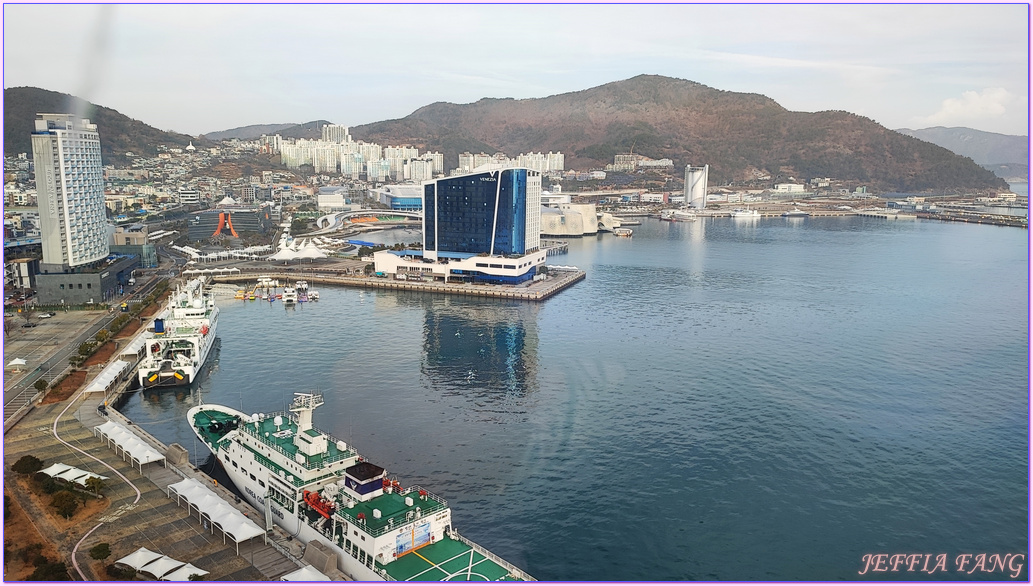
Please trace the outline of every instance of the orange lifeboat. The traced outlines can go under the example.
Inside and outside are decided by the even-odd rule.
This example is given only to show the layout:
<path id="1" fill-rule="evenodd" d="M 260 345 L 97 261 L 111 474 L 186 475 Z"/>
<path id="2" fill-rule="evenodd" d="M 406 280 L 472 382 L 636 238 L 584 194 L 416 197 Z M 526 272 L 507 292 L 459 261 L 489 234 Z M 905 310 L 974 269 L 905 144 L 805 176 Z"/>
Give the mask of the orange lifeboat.
<path id="1" fill-rule="evenodd" d="M 331 501 L 320 496 L 318 492 L 305 490 L 303 493 L 303 497 L 304 501 L 323 517 L 329 519 L 335 508 L 335 506 Z"/>

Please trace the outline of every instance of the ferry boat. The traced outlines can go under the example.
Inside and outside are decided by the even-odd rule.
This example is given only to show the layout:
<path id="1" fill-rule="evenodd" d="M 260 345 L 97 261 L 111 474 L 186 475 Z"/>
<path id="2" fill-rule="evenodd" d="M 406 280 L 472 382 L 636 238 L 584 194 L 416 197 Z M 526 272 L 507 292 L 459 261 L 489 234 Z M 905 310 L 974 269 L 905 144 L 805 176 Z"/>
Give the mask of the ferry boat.
<path id="1" fill-rule="evenodd" d="M 758 218 L 762 215 L 757 210 L 747 209 L 739 208 L 741 209 L 734 209 L 731 213 L 731 218 Z"/>
<path id="2" fill-rule="evenodd" d="M 146 352 L 138 368 L 138 381 L 143 388 L 189 385 L 194 381 L 206 361 L 215 342 L 219 311 L 211 294 L 205 287 L 205 278 L 196 278 L 177 288 L 168 301 L 167 306 L 154 320 L 154 332 L 145 347 Z"/>
<path id="3" fill-rule="evenodd" d="M 254 507 L 264 514 L 268 530 L 275 523 L 304 544 L 317 543 L 336 554 L 338 568 L 354 581 L 432 581 L 535 580 L 525 572 L 465 538 L 452 527 L 451 510 L 444 499 L 419 486 L 403 486 L 382 467 L 366 460 L 350 444 L 312 426 L 312 412 L 324 402 L 321 394 L 296 393 L 288 412 L 249 415 L 221 405 L 199 405 L 188 410 L 187 419 L 198 438 L 209 447 L 236 487 Z"/>

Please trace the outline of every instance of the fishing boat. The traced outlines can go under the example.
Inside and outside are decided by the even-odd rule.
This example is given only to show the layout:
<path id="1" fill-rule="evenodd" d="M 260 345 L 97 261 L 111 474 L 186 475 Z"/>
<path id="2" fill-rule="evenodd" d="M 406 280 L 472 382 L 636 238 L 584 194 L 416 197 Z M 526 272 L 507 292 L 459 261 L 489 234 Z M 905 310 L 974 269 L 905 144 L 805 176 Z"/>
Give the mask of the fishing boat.
<path id="1" fill-rule="evenodd" d="M 313 426 L 311 413 L 324 402 L 321 394 L 296 392 L 287 412 L 247 414 L 222 405 L 201 405 L 191 408 L 186 415 L 195 434 L 209 448 L 245 499 L 265 516 L 266 530 L 278 525 L 302 543 L 334 554 L 337 568 L 354 581 L 435 581 L 534 580 L 530 575 L 460 535 L 452 525 L 451 509 L 445 500 L 420 486 L 404 486 L 384 469 L 359 455 L 353 446 Z"/>
<path id="2" fill-rule="evenodd" d="M 204 278 L 196 278 L 177 288 L 168 300 L 166 308 L 153 320 L 153 332 L 145 347 L 145 353 L 138 368 L 138 380 L 143 388 L 188 385 L 195 381 L 215 342 L 219 311 Z"/>

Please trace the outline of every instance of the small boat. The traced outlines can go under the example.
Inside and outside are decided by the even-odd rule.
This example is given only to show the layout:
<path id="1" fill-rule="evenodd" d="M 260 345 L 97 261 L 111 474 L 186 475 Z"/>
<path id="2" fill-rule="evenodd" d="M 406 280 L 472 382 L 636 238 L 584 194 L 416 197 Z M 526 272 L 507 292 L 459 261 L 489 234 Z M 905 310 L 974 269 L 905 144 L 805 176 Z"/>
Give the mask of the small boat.
<path id="1" fill-rule="evenodd" d="M 680 222 L 691 222 L 696 220 L 696 215 L 693 211 L 686 209 L 666 209 L 661 211 L 660 219 L 663 221 Z"/>
<path id="2" fill-rule="evenodd" d="M 313 290 L 309 290 L 308 297 L 310 301 L 318 301 L 319 299 L 319 295 L 318 291 Z"/>
<path id="3" fill-rule="evenodd" d="M 783 217 L 806 217 L 810 216 L 809 212 L 804 211 L 797 208 L 792 209 L 787 211 L 782 214 Z"/>
<path id="4" fill-rule="evenodd" d="M 731 215 L 732 218 L 758 218 L 762 215 L 756 210 L 754 210 L 743 208 L 732 210 Z"/>
<path id="5" fill-rule="evenodd" d="M 282 300 L 285 305 L 292 305 L 298 303 L 298 296 L 297 292 L 295 288 L 289 286 L 285 286 L 283 292 L 280 296 Z"/>
<path id="6" fill-rule="evenodd" d="M 613 234 L 618 237 L 626 237 L 631 238 L 634 232 L 629 228 L 625 228 L 621 227 L 622 228 L 616 228 L 613 230 Z"/>

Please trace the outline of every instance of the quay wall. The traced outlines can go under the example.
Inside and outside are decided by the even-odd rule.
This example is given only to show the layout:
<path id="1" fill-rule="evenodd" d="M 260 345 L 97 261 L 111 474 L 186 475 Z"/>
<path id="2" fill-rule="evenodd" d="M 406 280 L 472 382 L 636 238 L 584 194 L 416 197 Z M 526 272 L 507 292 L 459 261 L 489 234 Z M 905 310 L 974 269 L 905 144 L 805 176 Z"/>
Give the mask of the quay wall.
<path id="1" fill-rule="evenodd" d="M 332 274 L 322 274 L 306 270 L 288 272 L 264 270 L 260 274 L 285 282 L 304 280 L 312 284 L 406 291 L 412 291 L 532 301 L 543 301 L 587 277 L 585 271 L 554 271 L 545 282 L 533 282 L 527 286 L 479 285 L 474 284 L 410 281 L 401 281 L 390 278 L 372 277 L 356 277 Z M 212 277 L 214 283 L 243 283 L 256 280 L 256 276 L 252 274 L 235 274 L 233 275 L 216 275 Z"/>

